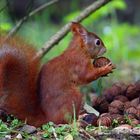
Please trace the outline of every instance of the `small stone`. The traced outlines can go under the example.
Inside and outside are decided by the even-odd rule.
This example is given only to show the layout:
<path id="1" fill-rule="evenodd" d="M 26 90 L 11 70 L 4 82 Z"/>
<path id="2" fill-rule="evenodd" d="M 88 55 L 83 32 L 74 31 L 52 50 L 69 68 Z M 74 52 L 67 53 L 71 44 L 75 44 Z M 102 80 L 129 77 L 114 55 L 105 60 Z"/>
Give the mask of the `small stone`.
<path id="1" fill-rule="evenodd" d="M 7 139 L 11 139 L 11 135 L 6 135 L 5 138 Z"/>
<path id="2" fill-rule="evenodd" d="M 123 124 L 123 125 L 118 126 L 118 128 L 125 129 L 132 129 L 132 126 L 127 124 Z"/>
<path id="3" fill-rule="evenodd" d="M 73 140 L 73 136 L 70 134 L 68 134 L 65 138 L 64 136 L 64 140 Z"/>
<path id="4" fill-rule="evenodd" d="M 36 127 L 29 125 L 24 125 L 21 129 L 22 132 L 25 132 L 29 134 L 33 134 L 33 133 L 37 132 L 37 131 Z"/>
<path id="5" fill-rule="evenodd" d="M 140 128 L 138 127 L 136 127 L 132 129 L 132 134 L 136 135 L 140 135 Z"/>
<path id="6" fill-rule="evenodd" d="M 90 114 L 86 115 L 83 119 L 83 121 L 84 121 L 88 124 L 96 125 L 98 117 L 94 114 Z"/>
<path id="7" fill-rule="evenodd" d="M 18 139 L 22 139 L 22 135 L 20 133 L 15 137 Z"/>
<path id="8" fill-rule="evenodd" d="M 125 124 L 123 125 L 121 125 L 113 129 L 112 132 L 115 134 L 130 134 L 131 130 L 132 131 L 131 127 L 132 129 L 132 126 Z"/>

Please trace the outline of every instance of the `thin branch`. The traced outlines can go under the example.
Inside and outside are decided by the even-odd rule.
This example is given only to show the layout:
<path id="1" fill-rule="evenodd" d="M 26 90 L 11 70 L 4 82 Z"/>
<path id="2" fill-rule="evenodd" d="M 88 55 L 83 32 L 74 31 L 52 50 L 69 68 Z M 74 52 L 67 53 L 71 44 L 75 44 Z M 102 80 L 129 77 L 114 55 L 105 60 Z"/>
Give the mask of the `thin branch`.
<path id="1" fill-rule="evenodd" d="M 54 45 L 58 44 L 61 39 L 65 37 L 63 36 L 66 36 L 70 29 L 70 27 L 71 23 L 69 23 L 67 24 L 59 30 L 56 34 L 51 37 L 49 41 L 47 41 L 41 49 L 40 49 L 35 57 L 35 58 L 37 57 L 42 58 Z M 79 15 L 72 21 L 79 22 L 80 22 L 86 18 L 91 14 L 96 11 L 96 10 L 100 8 L 112 0 L 99 0 L 95 2 L 94 2 L 83 11 L 79 14 L 81 15 Z"/>
<path id="2" fill-rule="evenodd" d="M 59 140 L 56 132 L 54 127 L 51 127 L 53 132 L 53 134 L 56 140 Z"/>
<path id="3" fill-rule="evenodd" d="M 84 137 L 89 139 L 92 140 L 96 140 L 96 139 L 83 129 L 81 128 L 79 131 L 79 132 L 81 136 L 84 135 Z"/>
<path id="4" fill-rule="evenodd" d="M 60 0 L 51 0 L 51 1 L 44 4 L 40 6 L 36 9 L 29 13 L 30 14 L 24 17 L 20 20 L 19 21 L 16 25 L 8 34 L 5 39 L 5 41 L 8 39 L 17 32 L 25 21 L 30 17 L 43 10 L 47 7 L 50 6 L 59 1 Z"/>

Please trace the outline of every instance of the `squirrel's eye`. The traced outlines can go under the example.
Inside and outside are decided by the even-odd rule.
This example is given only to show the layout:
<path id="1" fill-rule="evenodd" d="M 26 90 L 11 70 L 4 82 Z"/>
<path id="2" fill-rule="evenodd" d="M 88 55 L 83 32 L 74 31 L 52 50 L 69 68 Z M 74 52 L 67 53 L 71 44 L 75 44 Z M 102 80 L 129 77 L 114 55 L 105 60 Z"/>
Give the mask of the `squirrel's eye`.
<path id="1" fill-rule="evenodd" d="M 98 46 L 100 46 L 101 45 L 101 41 L 98 39 L 95 40 L 95 45 Z"/>

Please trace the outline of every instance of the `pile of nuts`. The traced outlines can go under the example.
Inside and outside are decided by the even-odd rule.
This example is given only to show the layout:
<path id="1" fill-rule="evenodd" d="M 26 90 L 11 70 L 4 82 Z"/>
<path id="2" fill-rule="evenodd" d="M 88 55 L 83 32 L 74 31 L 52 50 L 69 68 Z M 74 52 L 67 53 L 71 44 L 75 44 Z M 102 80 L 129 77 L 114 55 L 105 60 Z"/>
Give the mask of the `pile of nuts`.
<path id="1" fill-rule="evenodd" d="M 83 120 L 95 126 L 103 125 L 104 126 L 112 126 L 114 122 L 117 122 L 119 124 L 124 124 L 128 123 L 132 125 L 133 126 L 140 124 L 140 81 L 137 81 L 137 82 L 127 85 L 123 83 L 119 83 L 113 84 L 111 88 L 106 89 L 101 96 L 94 95 L 92 98 L 92 107 L 97 110 L 100 114 L 100 116 L 98 117 L 94 114 L 88 114 L 83 117 Z M 103 57 L 101 57 L 101 59 L 94 63 L 93 64 L 98 67 L 101 66 L 105 65 L 110 62 L 109 60 Z"/>

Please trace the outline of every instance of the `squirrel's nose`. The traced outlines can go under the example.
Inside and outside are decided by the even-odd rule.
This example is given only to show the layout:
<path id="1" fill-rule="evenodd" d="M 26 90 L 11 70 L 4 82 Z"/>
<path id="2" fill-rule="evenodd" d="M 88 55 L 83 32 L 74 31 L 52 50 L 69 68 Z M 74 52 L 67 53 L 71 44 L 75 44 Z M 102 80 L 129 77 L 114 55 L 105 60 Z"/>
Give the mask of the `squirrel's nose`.
<path id="1" fill-rule="evenodd" d="M 102 49 L 101 48 L 99 52 L 98 55 L 99 56 L 103 55 L 106 51 L 106 48 L 104 46 Z"/>

